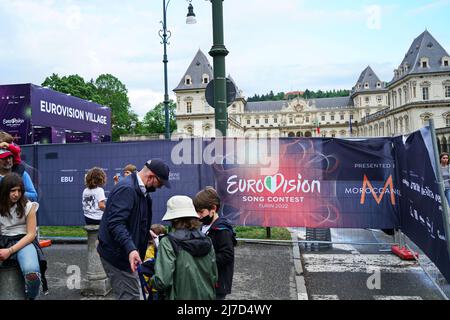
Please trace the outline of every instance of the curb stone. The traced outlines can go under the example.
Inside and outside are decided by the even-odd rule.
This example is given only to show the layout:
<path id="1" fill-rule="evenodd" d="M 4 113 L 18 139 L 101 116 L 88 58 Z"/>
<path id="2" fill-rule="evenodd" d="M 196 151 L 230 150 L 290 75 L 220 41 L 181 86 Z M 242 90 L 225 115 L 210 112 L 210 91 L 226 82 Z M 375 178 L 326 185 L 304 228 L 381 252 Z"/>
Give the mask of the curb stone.
<path id="1" fill-rule="evenodd" d="M 309 300 L 306 287 L 303 273 L 303 269 L 301 261 L 300 252 L 297 240 L 297 233 L 290 229 L 288 229 L 291 234 L 291 236 L 293 243 L 293 255 L 295 274 L 295 281 L 296 283 L 298 300 Z"/>

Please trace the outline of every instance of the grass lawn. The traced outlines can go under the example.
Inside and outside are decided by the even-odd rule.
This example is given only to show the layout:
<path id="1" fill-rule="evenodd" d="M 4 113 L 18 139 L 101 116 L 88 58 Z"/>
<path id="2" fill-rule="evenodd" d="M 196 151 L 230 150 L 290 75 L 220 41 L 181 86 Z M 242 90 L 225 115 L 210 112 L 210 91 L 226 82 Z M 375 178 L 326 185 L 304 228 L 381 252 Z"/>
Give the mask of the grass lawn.
<path id="1" fill-rule="evenodd" d="M 40 233 L 40 238 L 51 237 L 86 237 L 87 235 L 85 230 L 81 227 L 74 226 L 68 227 L 58 227 L 42 226 L 39 227 Z M 266 227 L 243 227 L 239 226 L 234 228 L 238 238 L 255 239 L 266 239 Z M 271 239 L 276 240 L 291 240 L 290 234 L 288 230 L 284 228 L 271 228 Z"/>

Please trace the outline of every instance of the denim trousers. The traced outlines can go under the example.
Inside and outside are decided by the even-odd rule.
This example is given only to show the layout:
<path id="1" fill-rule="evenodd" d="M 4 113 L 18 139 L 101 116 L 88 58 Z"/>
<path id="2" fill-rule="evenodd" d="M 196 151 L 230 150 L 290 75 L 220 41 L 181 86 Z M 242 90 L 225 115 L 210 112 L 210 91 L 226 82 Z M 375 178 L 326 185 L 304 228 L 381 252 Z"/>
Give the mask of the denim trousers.
<path id="1" fill-rule="evenodd" d="M 449 205 L 450 207 L 450 189 L 445 189 L 445 195 L 447 199 Z"/>
<path id="2" fill-rule="evenodd" d="M 32 299 L 36 298 L 39 293 L 41 281 L 40 276 L 40 269 L 38 257 L 36 250 L 33 244 L 29 244 L 17 252 L 17 260 L 20 266 L 22 273 L 24 276 L 26 288 L 26 294 L 27 298 Z"/>

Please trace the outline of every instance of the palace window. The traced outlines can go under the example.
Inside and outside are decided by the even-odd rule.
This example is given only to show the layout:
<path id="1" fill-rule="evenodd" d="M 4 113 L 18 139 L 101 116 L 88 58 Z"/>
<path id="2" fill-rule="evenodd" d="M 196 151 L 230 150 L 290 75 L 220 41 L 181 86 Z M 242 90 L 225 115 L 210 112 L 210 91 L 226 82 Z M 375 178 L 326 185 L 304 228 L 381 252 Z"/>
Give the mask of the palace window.
<path id="1" fill-rule="evenodd" d="M 186 76 L 185 79 L 185 85 L 191 85 L 192 83 L 191 77 L 190 76 Z"/>
<path id="2" fill-rule="evenodd" d="M 424 101 L 427 100 L 429 100 L 429 88 L 427 87 L 423 87 L 422 90 L 422 96 Z"/>
<path id="3" fill-rule="evenodd" d="M 310 117 L 308 116 L 305 117 L 305 122 L 308 123 L 310 122 Z"/>
<path id="4" fill-rule="evenodd" d="M 370 97 L 365 97 L 365 103 L 368 104 L 370 103 Z"/>
<path id="5" fill-rule="evenodd" d="M 335 120 L 335 116 L 333 114 L 331 117 L 331 121 L 334 121 Z"/>
<path id="6" fill-rule="evenodd" d="M 274 123 L 277 123 L 277 117 L 274 117 Z"/>
<path id="7" fill-rule="evenodd" d="M 382 104 L 383 97 L 381 96 L 377 96 L 377 100 L 378 104 Z"/>
<path id="8" fill-rule="evenodd" d="M 447 116 L 446 119 L 446 127 L 450 127 L 450 116 Z"/>
<path id="9" fill-rule="evenodd" d="M 259 119 L 256 119 L 256 124 L 259 125 L 260 121 L 259 123 Z"/>
<path id="10" fill-rule="evenodd" d="M 321 121 L 325 121 L 325 116 L 321 116 Z"/>
<path id="11" fill-rule="evenodd" d="M 446 85 L 448 86 L 445 86 L 445 96 L 446 98 L 450 98 L 450 85 Z"/>
<path id="12" fill-rule="evenodd" d="M 251 122 L 250 119 L 247 119 L 247 125 L 250 125 Z"/>
<path id="13" fill-rule="evenodd" d="M 192 113 L 192 102 L 186 102 L 186 105 L 187 113 Z"/>
<path id="14" fill-rule="evenodd" d="M 265 118 L 265 124 L 268 124 L 269 123 L 269 119 L 267 118 Z"/>
<path id="15" fill-rule="evenodd" d="M 344 120 L 344 115 L 342 113 L 340 116 L 340 120 Z"/>
<path id="16" fill-rule="evenodd" d="M 292 124 L 293 124 L 293 118 L 291 117 L 289 117 L 289 123 Z"/>

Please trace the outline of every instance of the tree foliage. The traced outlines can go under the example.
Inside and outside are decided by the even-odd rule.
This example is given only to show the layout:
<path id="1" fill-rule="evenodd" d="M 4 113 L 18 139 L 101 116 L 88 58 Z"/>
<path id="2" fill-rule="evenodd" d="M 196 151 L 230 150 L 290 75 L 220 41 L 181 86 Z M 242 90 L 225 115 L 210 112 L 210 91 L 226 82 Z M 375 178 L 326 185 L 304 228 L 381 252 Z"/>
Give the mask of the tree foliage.
<path id="1" fill-rule="evenodd" d="M 146 133 L 155 134 L 165 134 L 165 108 L 164 103 L 159 103 L 154 109 L 148 112 L 145 116 L 143 120 L 143 127 Z M 175 116 L 176 106 L 175 102 L 173 100 L 169 100 L 169 115 L 170 133 L 177 129 Z"/>
<path id="2" fill-rule="evenodd" d="M 295 98 L 299 96 L 305 99 L 329 98 L 334 97 L 343 97 L 351 95 L 349 90 L 337 90 L 335 89 L 327 91 L 318 90 L 317 92 L 306 89 L 303 94 L 298 95 L 298 94 L 287 95 L 283 92 L 278 93 L 275 95 L 272 90 L 267 94 L 261 94 L 263 95 L 256 94 L 253 96 L 248 98 L 248 102 L 263 101 L 272 101 L 289 100 Z"/>

